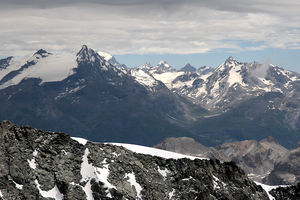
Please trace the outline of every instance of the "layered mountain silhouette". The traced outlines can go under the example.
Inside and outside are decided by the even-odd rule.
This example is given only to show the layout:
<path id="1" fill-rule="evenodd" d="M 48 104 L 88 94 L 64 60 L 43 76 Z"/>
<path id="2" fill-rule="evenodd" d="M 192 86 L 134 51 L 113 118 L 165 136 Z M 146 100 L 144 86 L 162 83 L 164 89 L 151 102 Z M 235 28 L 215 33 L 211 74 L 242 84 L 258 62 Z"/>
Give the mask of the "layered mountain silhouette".
<path id="1" fill-rule="evenodd" d="M 10 57 L 0 60 L 0 98 L 2 105 L 0 109 L 0 120 L 7 119 L 22 125 L 27 124 L 48 130 L 66 132 L 74 136 L 79 136 L 96 141 L 109 141 L 133 143 L 147 145 L 153 145 L 167 137 L 177 137 L 184 136 L 191 137 L 203 144 L 209 146 L 214 146 L 229 142 L 252 139 L 259 140 L 271 136 L 278 140 L 280 144 L 288 148 L 294 148 L 300 139 L 299 131 L 300 125 L 299 119 L 300 109 L 300 75 L 270 64 L 248 63 L 241 63 L 231 57 L 215 69 L 207 67 L 194 68 L 188 65 L 183 70 L 177 70 L 164 61 L 154 66 L 148 63 L 136 68 L 129 68 L 117 62 L 115 58 L 108 54 L 91 49 L 84 45 L 77 54 L 53 54 L 41 49 L 27 58 L 21 58 Z"/>

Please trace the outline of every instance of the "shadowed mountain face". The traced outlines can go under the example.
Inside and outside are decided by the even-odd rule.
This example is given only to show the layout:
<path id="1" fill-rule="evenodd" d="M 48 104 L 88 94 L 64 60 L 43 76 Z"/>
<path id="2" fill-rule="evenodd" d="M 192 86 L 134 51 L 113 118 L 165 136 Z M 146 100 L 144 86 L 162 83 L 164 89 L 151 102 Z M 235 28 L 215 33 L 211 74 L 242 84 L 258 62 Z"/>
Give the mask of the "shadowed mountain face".
<path id="1" fill-rule="evenodd" d="M 154 86 L 151 91 L 136 81 L 132 76 L 128 75 L 116 66 L 112 65 L 106 61 L 93 50 L 83 46 L 76 56 L 70 57 L 75 60 L 66 61 L 63 57 L 63 62 L 57 59 L 54 55 L 48 54 L 44 57 L 45 52 L 38 52 L 23 65 L 16 69 L 9 81 L 2 79 L 4 88 L 0 92 L 0 100 L 2 103 L 0 110 L 0 119 L 6 119 L 23 124 L 28 124 L 48 130 L 68 132 L 73 135 L 88 138 L 97 141 L 107 141 L 137 143 L 150 145 L 168 136 L 174 135 L 188 135 L 188 130 L 182 128 L 178 122 L 192 120 L 195 112 L 195 106 L 183 98 L 171 93 L 161 82 Z M 52 81 L 46 81 L 42 78 L 44 74 L 36 74 L 39 68 L 51 66 L 51 63 L 62 63 L 61 68 L 65 67 L 67 63 L 73 63 L 65 77 L 60 80 Z M 6 87 L 9 83 L 17 83 L 10 86 Z M 45 77 L 49 80 L 53 80 L 53 77 Z M 198 112 L 205 112 L 200 107 Z M 34 69 L 35 73 L 30 74 Z"/>
<path id="2" fill-rule="evenodd" d="M 222 199 L 234 200 L 238 199 L 261 200 L 267 200 L 268 196 L 262 188 L 249 179 L 241 169 L 231 162 L 221 163 L 217 160 L 166 159 L 161 157 L 135 153 L 125 148 L 111 144 L 94 143 L 78 139 L 72 139 L 67 134 L 41 131 L 28 126 L 22 127 L 14 125 L 7 121 L 0 123 L 0 199 L 7 199 L 104 199 L 112 199 L 116 200 L 127 199 L 205 199 L 209 200 Z"/>
<path id="3" fill-rule="evenodd" d="M 300 139 L 299 131 L 300 125 L 299 115 L 300 111 L 300 78 L 299 74 L 271 65 L 262 65 L 258 63 L 239 63 L 231 57 L 217 68 L 202 67 L 194 71 L 190 65 L 186 67 L 193 70 L 174 70 L 167 62 L 162 61 L 155 66 L 146 64 L 134 69 L 127 68 L 118 62 L 110 55 L 102 52 L 98 53 L 84 45 L 77 54 L 68 54 L 54 55 L 42 49 L 24 60 L 12 57 L 0 60 L 0 100 L 2 104 L 0 108 L 0 119 L 7 119 L 20 124 L 27 124 L 53 131 L 61 131 L 98 141 L 109 141 L 135 143 L 152 146 L 167 137 L 177 137 L 184 136 L 191 137 L 207 146 L 214 146 L 229 142 L 244 140 L 260 140 L 268 136 L 272 136 L 287 148 L 294 148 Z"/>

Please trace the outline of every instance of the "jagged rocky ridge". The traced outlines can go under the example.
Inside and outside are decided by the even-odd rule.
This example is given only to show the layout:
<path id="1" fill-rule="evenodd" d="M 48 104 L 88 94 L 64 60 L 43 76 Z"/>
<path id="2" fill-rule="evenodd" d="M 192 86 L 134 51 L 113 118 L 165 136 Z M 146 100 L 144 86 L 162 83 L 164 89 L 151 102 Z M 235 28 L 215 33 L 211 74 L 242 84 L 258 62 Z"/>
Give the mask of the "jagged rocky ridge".
<path id="1" fill-rule="evenodd" d="M 109 144 L 86 142 L 79 142 L 62 133 L 47 132 L 28 127 L 21 127 L 14 125 L 7 121 L 3 121 L 0 125 L 0 162 L 0 199 L 114 199 L 240 199 L 268 199 L 267 195 L 262 188 L 247 178 L 244 172 L 233 163 L 221 163 L 217 160 L 166 159 L 159 157 L 135 153 L 122 147 Z"/>

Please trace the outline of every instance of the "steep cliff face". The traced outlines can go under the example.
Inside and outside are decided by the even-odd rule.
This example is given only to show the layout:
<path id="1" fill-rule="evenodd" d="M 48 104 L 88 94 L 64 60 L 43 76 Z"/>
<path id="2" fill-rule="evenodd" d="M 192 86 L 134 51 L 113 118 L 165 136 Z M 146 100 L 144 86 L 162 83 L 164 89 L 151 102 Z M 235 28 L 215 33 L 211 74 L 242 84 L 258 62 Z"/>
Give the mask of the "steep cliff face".
<path id="1" fill-rule="evenodd" d="M 196 159 L 192 160 L 187 158 L 179 159 L 168 159 L 156 156 L 135 153 L 123 147 L 111 144 L 96 143 L 88 142 L 82 139 L 72 139 L 68 135 L 61 133 L 46 132 L 29 127 L 19 127 L 5 120 L 0 126 L 0 199 L 109 199 L 235 199 L 268 199 L 267 195 L 262 188 L 247 178 L 243 171 L 233 163 L 221 163 L 217 160 L 206 160 Z"/>

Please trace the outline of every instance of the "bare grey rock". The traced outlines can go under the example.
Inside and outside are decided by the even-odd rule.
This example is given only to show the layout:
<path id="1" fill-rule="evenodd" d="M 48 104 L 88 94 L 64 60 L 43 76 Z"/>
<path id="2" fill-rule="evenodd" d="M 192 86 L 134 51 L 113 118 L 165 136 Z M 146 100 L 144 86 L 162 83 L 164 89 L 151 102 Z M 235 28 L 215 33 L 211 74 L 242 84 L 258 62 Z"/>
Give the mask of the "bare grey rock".
<path id="1" fill-rule="evenodd" d="M 135 153 L 124 148 L 109 144 L 87 142 L 86 144 L 82 144 L 62 133 L 47 132 L 28 127 L 19 127 L 7 121 L 0 123 L 0 170 L 0 189 L 3 199 L 51 199 L 49 196 L 45 196 L 45 192 L 55 189 L 56 195 L 61 195 L 65 199 L 86 199 L 90 198 L 99 199 L 186 199 L 245 199 L 261 200 L 268 199 L 267 195 L 262 188 L 249 179 L 241 169 L 232 162 L 221 163 L 217 160 L 166 159 L 159 157 Z M 135 180 L 134 186 L 131 179 Z"/>

